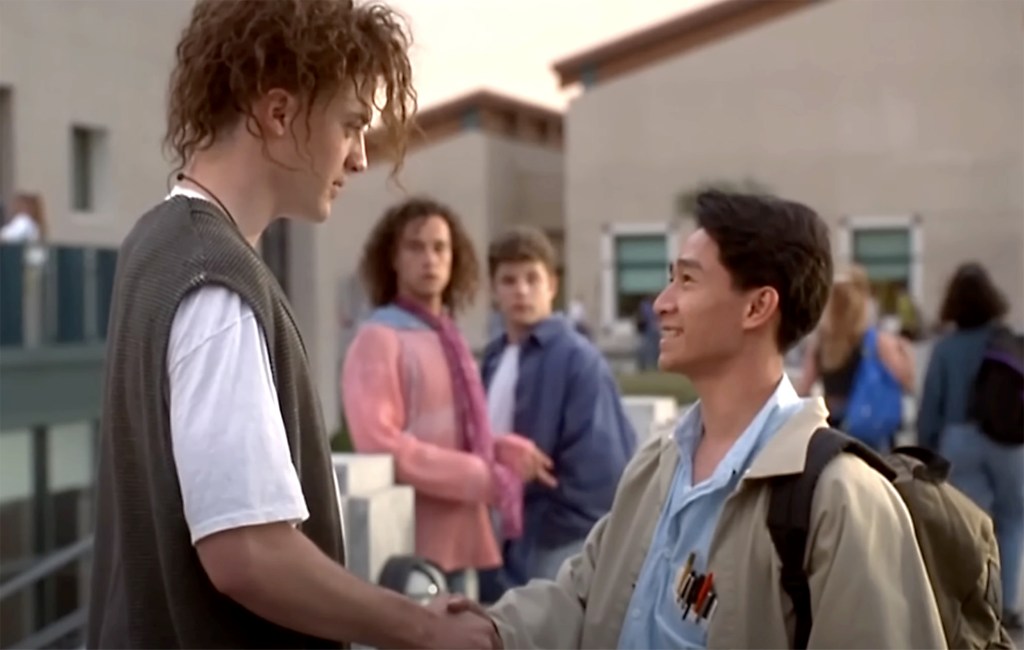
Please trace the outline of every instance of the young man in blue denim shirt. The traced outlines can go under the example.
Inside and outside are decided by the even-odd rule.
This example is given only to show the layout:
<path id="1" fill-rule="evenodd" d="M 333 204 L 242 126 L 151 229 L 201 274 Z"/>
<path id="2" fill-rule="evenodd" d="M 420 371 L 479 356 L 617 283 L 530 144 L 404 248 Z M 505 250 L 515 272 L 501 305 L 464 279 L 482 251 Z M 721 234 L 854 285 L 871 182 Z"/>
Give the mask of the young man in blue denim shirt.
<path id="1" fill-rule="evenodd" d="M 563 561 L 578 552 L 592 526 L 610 509 L 619 477 L 636 448 L 637 436 L 625 414 L 617 384 L 601 353 L 561 314 L 553 314 L 553 303 L 557 290 L 554 249 L 545 235 L 537 229 L 517 227 L 492 243 L 489 252 L 489 271 L 495 300 L 504 322 L 504 332 L 485 348 L 482 369 L 493 431 L 512 431 L 528 437 L 554 461 L 555 487 L 531 484 L 525 494 L 524 533 L 520 539 L 505 544 L 503 568 L 483 577 L 480 594 L 485 601 L 497 598 L 505 589 L 524 584 L 532 578 L 553 578 Z"/>

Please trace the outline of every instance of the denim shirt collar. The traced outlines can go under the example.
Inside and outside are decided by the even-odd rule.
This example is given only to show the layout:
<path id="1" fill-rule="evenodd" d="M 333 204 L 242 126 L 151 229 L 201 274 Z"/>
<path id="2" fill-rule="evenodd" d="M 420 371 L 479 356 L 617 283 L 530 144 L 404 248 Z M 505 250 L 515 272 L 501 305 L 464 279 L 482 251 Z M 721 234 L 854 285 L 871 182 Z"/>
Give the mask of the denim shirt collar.
<path id="1" fill-rule="evenodd" d="M 740 472 L 776 430 L 776 426 L 767 426 L 782 409 L 787 411 L 803 403 L 788 377 L 784 373 L 775 390 L 755 416 L 719 464 L 710 480 L 716 483 L 725 480 Z M 699 400 L 682 417 L 673 435 L 680 455 L 680 462 L 692 467 L 693 457 L 703 431 Z"/>

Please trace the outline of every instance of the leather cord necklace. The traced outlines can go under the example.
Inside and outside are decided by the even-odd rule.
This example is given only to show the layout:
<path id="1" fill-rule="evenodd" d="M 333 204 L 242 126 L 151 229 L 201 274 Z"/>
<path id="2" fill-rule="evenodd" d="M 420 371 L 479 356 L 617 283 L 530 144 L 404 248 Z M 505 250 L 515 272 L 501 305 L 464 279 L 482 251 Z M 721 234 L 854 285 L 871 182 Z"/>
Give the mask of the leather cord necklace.
<path id="1" fill-rule="evenodd" d="M 201 183 L 192 177 L 182 172 L 177 174 L 177 182 L 187 181 L 200 189 L 220 208 L 240 232 L 242 232 L 235 218 L 220 199 L 214 193 Z"/>

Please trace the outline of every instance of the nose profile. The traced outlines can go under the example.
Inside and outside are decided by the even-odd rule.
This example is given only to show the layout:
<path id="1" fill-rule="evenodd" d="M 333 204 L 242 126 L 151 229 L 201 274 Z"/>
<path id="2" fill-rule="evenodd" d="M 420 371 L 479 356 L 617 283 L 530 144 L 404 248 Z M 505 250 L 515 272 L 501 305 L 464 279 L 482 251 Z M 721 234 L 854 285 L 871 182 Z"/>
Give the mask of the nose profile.
<path id="1" fill-rule="evenodd" d="M 670 294 L 673 285 L 669 284 L 656 296 L 652 306 L 656 316 L 661 317 L 675 311 L 675 303 Z"/>
<path id="2" fill-rule="evenodd" d="M 368 165 L 365 138 L 364 134 L 360 133 L 357 142 L 350 151 L 346 161 L 346 170 L 350 173 L 358 173 L 366 170 Z"/>

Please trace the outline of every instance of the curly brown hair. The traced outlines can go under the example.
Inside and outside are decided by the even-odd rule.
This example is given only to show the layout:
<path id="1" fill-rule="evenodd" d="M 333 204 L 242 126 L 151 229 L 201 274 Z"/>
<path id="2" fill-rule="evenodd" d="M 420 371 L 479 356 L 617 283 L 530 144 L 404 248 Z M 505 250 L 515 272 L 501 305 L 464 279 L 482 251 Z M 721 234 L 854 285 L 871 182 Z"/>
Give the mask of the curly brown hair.
<path id="1" fill-rule="evenodd" d="M 398 281 L 394 261 L 400 239 L 405 230 L 411 223 L 432 216 L 438 216 L 445 220 L 450 230 L 452 246 L 452 266 L 450 280 L 442 295 L 443 304 L 454 314 L 473 304 L 479 285 L 479 263 L 471 240 L 458 217 L 451 208 L 430 198 L 416 197 L 391 207 L 373 229 L 364 248 L 360 264 L 360 271 L 371 303 L 375 306 L 382 306 L 394 301 L 398 292 Z"/>
<path id="2" fill-rule="evenodd" d="M 385 145 L 392 150 L 395 172 L 399 171 L 407 142 L 409 121 L 417 106 L 408 51 L 412 39 L 399 15 L 382 4 L 354 4 L 352 0 L 198 0 L 176 49 L 176 63 L 170 79 L 165 148 L 173 153 L 177 171 L 184 167 L 196 152 L 210 146 L 223 131 L 245 116 L 247 128 L 256 136 L 260 136 L 251 106 L 260 95 L 275 87 L 295 93 L 305 102 L 306 120 L 318 98 L 331 96 L 350 83 L 366 107 L 379 109 L 386 135 Z"/>

